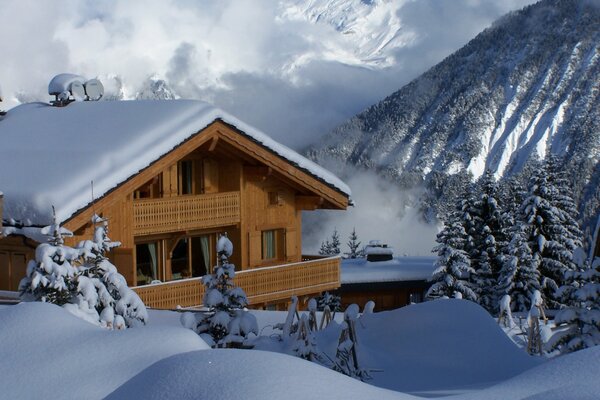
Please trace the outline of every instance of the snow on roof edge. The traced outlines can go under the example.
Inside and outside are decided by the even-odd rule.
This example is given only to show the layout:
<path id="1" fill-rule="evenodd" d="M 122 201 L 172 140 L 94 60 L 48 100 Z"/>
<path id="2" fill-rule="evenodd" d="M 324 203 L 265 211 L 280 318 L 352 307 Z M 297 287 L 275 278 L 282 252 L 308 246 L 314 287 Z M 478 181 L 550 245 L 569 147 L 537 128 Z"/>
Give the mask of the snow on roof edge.
<path id="1" fill-rule="evenodd" d="M 334 174 L 272 138 L 266 134 L 226 112 L 205 102 L 196 100 L 170 100 L 169 107 L 173 110 L 172 103 L 182 102 L 175 107 L 184 113 L 175 114 L 171 119 L 168 113 L 161 131 L 168 136 L 173 136 L 179 138 L 170 141 L 160 140 L 166 142 L 150 156 L 143 165 L 139 163 L 135 165 L 128 163 L 120 165 L 118 169 L 110 172 L 110 178 L 94 179 L 94 189 L 98 189 L 94 202 L 106 196 L 170 152 L 198 134 L 217 120 L 231 126 L 240 134 L 325 184 L 337 192 L 347 196 L 350 202 L 351 191 L 349 187 Z M 68 221 L 92 204 L 92 200 L 88 200 L 78 193 L 70 193 L 66 203 L 57 204 L 57 218 L 64 223 Z M 9 214 L 26 225 L 41 226 L 47 224 L 45 212 L 37 207 L 30 209 L 25 214 L 17 212 L 15 215 Z M 48 103 L 28 103 L 14 109 L 11 114 L 17 115 L 28 111 L 32 105 L 38 108 L 53 109 Z M 123 101 L 112 103 L 113 107 L 120 103 L 138 103 L 135 107 L 144 109 L 143 101 Z M 159 101 L 152 101 L 154 108 L 160 107 Z M 72 104 L 68 108 L 91 105 L 78 105 Z M 193 111 L 188 114 L 186 110 Z"/>

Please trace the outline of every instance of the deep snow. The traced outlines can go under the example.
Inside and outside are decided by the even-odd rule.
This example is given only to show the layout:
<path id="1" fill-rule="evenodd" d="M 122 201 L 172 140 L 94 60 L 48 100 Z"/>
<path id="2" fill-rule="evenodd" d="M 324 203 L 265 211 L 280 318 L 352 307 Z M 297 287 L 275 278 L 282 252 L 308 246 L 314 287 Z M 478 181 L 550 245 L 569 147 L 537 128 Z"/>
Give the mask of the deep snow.
<path id="1" fill-rule="evenodd" d="M 25 303 L 13 306 L 0 306 L 0 398 L 113 398 L 178 399 L 285 398 L 289 400 L 318 398 L 337 399 L 408 399 L 417 394 L 427 397 L 459 393 L 450 399 L 592 399 L 599 392 L 600 348 L 594 348 L 545 361 L 527 355 L 504 335 L 494 320 L 477 305 L 465 300 L 439 300 L 364 316 L 358 320 L 359 360 L 366 367 L 384 370 L 372 373 L 374 379 L 365 384 L 304 360 L 274 352 L 282 349 L 276 340 L 264 338 L 259 345 L 271 344 L 270 352 L 255 350 L 206 350 L 206 344 L 195 334 L 179 325 L 179 313 L 151 310 L 149 326 L 121 331 L 107 331 L 78 319 L 60 307 L 42 303 Z M 266 326 L 285 320 L 285 312 L 254 312 L 265 335 L 273 332 Z M 319 346 L 330 354 L 336 343 L 339 328 L 334 324 L 318 335 Z M 385 389 L 386 388 L 412 392 L 408 394 Z"/>

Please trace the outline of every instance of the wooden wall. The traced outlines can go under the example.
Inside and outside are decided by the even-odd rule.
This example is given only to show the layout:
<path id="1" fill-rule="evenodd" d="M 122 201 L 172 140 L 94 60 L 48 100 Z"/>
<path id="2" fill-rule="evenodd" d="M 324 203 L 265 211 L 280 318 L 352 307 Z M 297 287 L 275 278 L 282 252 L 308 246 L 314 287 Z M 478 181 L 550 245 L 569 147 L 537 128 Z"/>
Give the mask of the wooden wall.
<path id="1" fill-rule="evenodd" d="M 416 283 L 412 284 L 407 287 L 385 287 L 390 285 L 380 285 L 376 283 L 370 284 L 368 288 L 349 288 L 345 284 L 335 293 L 340 296 L 343 310 L 351 304 L 357 304 L 362 311 L 365 304 L 371 300 L 375 302 L 375 311 L 382 311 L 396 309 L 410 304 L 410 299 L 411 293 L 420 294 L 423 300 L 429 285 L 426 281 L 420 284 Z"/>
<path id="2" fill-rule="evenodd" d="M 295 190 L 281 182 L 277 177 L 272 175 L 258 176 L 251 170 L 245 169 L 242 181 L 242 241 L 245 251 L 242 256 L 242 263 L 249 268 L 253 268 L 283 263 L 301 261 L 301 212 L 296 209 Z M 262 233 L 266 230 L 283 230 L 282 245 L 282 259 L 266 261 L 262 259 Z M 276 196 L 278 201 L 274 204 L 270 204 L 270 193 Z"/>
<path id="3" fill-rule="evenodd" d="M 26 268 L 28 261 L 34 258 L 35 250 L 30 244 L 21 237 L 8 237 L 0 240 L 0 290 L 18 291 L 19 281 L 26 275 Z"/>

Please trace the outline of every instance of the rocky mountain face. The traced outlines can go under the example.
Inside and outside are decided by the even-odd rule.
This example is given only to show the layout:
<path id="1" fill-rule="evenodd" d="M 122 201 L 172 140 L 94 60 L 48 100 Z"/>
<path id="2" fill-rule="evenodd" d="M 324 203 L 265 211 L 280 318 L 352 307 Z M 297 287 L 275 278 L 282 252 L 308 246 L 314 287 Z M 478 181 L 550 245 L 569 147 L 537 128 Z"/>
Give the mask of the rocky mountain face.
<path id="1" fill-rule="evenodd" d="M 600 210 L 600 3 L 592 0 L 545 0 L 503 17 L 459 50 L 404 87 L 335 129 L 306 152 L 310 157 L 341 172 L 346 164 L 372 170 L 405 187 L 425 186 L 442 198 L 455 182 L 479 177 L 486 169 L 492 169 L 500 178 L 519 172 L 530 158 L 542 158 L 549 152 L 563 156 L 573 183 L 573 193 L 579 202 L 582 220 L 588 224 Z"/>

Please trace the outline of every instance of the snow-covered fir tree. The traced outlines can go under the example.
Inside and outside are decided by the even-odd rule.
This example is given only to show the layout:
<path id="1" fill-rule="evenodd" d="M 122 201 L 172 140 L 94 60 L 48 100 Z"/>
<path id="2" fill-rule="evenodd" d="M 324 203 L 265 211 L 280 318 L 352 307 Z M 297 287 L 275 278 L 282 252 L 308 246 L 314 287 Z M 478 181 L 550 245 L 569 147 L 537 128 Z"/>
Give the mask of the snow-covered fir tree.
<path id="1" fill-rule="evenodd" d="M 321 243 L 321 246 L 319 252 L 320 255 L 339 255 L 341 252 L 340 246 L 341 244 L 339 234 L 336 228 L 331 236 L 331 242 L 329 239 Z"/>
<path id="2" fill-rule="evenodd" d="M 469 257 L 471 266 L 476 273 L 471 275 L 471 281 L 478 296 L 478 302 L 491 313 L 495 314 L 498 310 L 498 302 L 496 286 L 502 263 L 501 249 L 505 246 L 507 233 L 507 218 L 499 204 L 500 194 L 499 186 L 492 172 L 488 169 L 478 181 L 462 204 L 462 212 L 463 224 L 466 234 L 465 250 Z"/>
<path id="3" fill-rule="evenodd" d="M 514 311 L 525 312 L 529 310 L 531 306 L 530 301 L 535 291 L 540 289 L 540 274 L 538 268 L 539 262 L 533 258 L 531 251 L 528 245 L 526 234 L 522 226 L 516 225 L 511 228 L 510 233 L 512 235 L 510 241 L 503 250 L 504 254 L 496 288 L 498 297 L 508 295 L 511 299 L 512 308 Z"/>
<path id="4" fill-rule="evenodd" d="M 600 344 L 600 258 L 596 258 L 591 267 L 587 264 L 581 267 L 580 271 L 567 271 L 564 278 L 569 282 L 559 289 L 559 294 L 564 295 L 563 302 L 571 305 L 569 307 L 559 310 L 554 320 L 558 330 L 551 338 L 547 345 L 550 350 L 558 350 L 563 353 L 571 352 Z"/>
<path id="5" fill-rule="evenodd" d="M 41 301 L 56 304 L 61 306 L 70 302 L 77 295 L 77 285 L 76 280 L 77 268 L 73 264 L 80 258 L 80 252 L 64 244 L 63 236 L 72 236 L 71 232 L 61 227 L 54 216 L 52 224 L 41 229 L 41 234 L 48 237 L 48 242 L 38 245 L 35 252 L 35 260 L 29 261 L 26 272 L 26 276 L 22 279 L 19 285 L 20 296 L 25 301 Z"/>
<path id="6" fill-rule="evenodd" d="M 528 195 L 520 209 L 516 224 L 523 224 L 526 233 L 528 245 L 532 252 L 533 261 L 539 265 L 542 291 L 546 302 L 550 307 L 555 308 L 561 304 L 555 292 L 564 283 L 563 279 L 565 272 L 577 270 L 573 260 L 573 252 L 576 248 L 581 246 L 580 237 L 576 236 L 578 231 L 572 228 L 578 224 L 572 220 L 566 185 L 555 185 L 556 180 L 561 182 L 561 178 L 557 175 L 557 169 L 553 165 L 554 159 L 550 156 L 548 161 L 540 164 L 537 168 L 533 168 L 530 180 Z"/>
<path id="7" fill-rule="evenodd" d="M 200 319 L 194 329 L 211 347 L 229 347 L 242 345 L 250 333 L 258 334 L 258 325 L 255 317 L 244 309 L 248 303 L 245 293 L 242 289 L 234 285 L 233 280 L 235 273 L 235 266 L 228 261 L 233 252 L 233 245 L 226 234 L 220 236 L 217 245 L 218 261 L 212 275 L 205 275 L 202 279 L 205 289 L 203 304 L 208 309 L 206 313 L 200 315 Z M 182 320 L 185 326 L 190 325 Z"/>
<path id="8" fill-rule="evenodd" d="M 317 299 L 317 310 L 322 311 L 327 307 L 329 307 L 329 310 L 334 313 L 341 310 L 341 297 L 338 295 L 332 294 L 328 292 L 323 292 Z"/>
<path id="9" fill-rule="evenodd" d="M 92 221 L 95 227 L 93 240 L 82 241 L 77 246 L 82 252 L 84 263 L 78 268 L 77 285 L 77 294 L 74 303 L 79 309 L 78 311 L 84 313 L 104 326 L 109 328 L 130 327 L 145 324 L 148 319 L 148 314 L 144 304 L 136 293 L 129 288 L 125 279 L 107 257 L 107 253 L 113 249 L 120 246 L 120 242 L 112 242 L 108 235 L 108 221 L 94 214 Z"/>
<path id="10" fill-rule="evenodd" d="M 346 258 L 354 259 L 365 256 L 360 249 L 361 242 L 357 239 L 359 238 L 354 227 L 348 239 L 347 245 L 349 249 L 349 252 L 345 253 Z"/>
<path id="11" fill-rule="evenodd" d="M 440 244 L 432 250 L 438 254 L 438 258 L 436 262 L 436 267 L 431 278 L 433 282 L 426 295 L 428 298 L 453 297 L 455 292 L 460 292 L 463 298 L 475 301 L 477 300 L 477 296 L 471 284 L 468 280 L 470 275 L 476 272 L 471 268 L 469 256 L 464 250 L 467 235 L 461 222 L 462 213 L 454 211 L 451 215 L 444 228 L 437 236 L 436 241 Z"/>
<path id="12" fill-rule="evenodd" d="M 106 221 L 94 216 L 94 223 L 101 223 L 95 230 L 93 240 L 82 241 L 75 249 L 64 245 L 63 236 L 72 234 L 59 226 L 55 219 L 53 224 L 40 230 L 42 234 L 50 236 L 49 243 L 41 243 L 36 250 L 36 260 L 32 260 L 28 266 L 27 276 L 21 281 L 21 295 L 24 301 L 39 301 L 50 302 L 61 306 L 77 316 L 93 324 L 112 329 L 120 329 L 146 323 L 148 316 L 145 306 L 137 294 L 127 286 L 126 280 L 118 273 L 117 268 L 107 259 L 105 252 L 121 244 L 108 239 Z"/>

